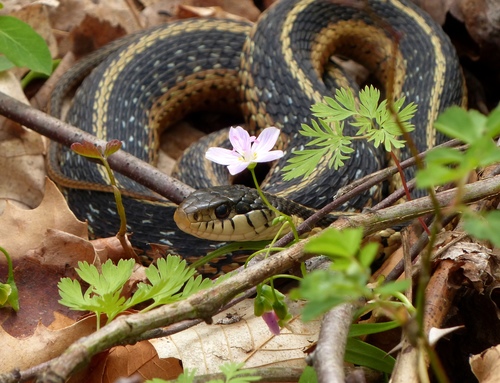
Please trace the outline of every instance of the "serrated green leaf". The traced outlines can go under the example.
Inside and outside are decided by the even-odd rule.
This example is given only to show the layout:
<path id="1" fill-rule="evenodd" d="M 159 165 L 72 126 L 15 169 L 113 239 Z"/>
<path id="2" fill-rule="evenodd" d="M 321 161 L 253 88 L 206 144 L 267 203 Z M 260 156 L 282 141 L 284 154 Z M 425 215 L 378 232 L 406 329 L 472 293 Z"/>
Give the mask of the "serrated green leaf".
<path id="1" fill-rule="evenodd" d="M 19 67 L 26 67 L 34 71 L 40 72 L 50 76 L 52 69 L 52 59 L 46 43 L 41 36 L 36 33 L 29 25 L 16 18 L 9 16 L 0 16 L 0 53 L 2 53 L 13 63 Z"/>
<path id="2" fill-rule="evenodd" d="M 91 286 L 94 293 L 101 295 L 112 294 L 121 289 L 126 282 L 130 277 L 135 263 L 133 259 L 125 260 L 121 259 L 115 266 L 110 259 L 101 266 L 101 274 L 94 265 L 89 264 L 86 262 L 78 262 L 78 267 L 76 270 L 79 276 Z"/>
<path id="3" fill-rule="evenodd" d="M 364 366 L 390 374 L 394 367 L 395 359 L 384 351 L 372 345 L 355 338 L 348 338 L 346 346 L 345 360 L 350 363 Z"/>
<path id="4" fill-rule="evenodd" d="M 359 98 L 360 102 L 359 113 L 363 116 L 368 117 L 366 118 L 372 119 L 376 118 L 379 103 L 380 93 L 377 89 L 372 86 L 367 86 L 359 92 Z"/>
<path id="5" fill-rule="evenodd" d="M 59 293 L 61 297 L 59 303 L 70 308 L 74 310 L 85 311 L 91 311 L 95 308 L 91 301 L 89 302 L 85 296 L 83 295 L 81 285 L 77 280 L 73 280 L 69 278 L 62 278 L 58 284 Z"/>

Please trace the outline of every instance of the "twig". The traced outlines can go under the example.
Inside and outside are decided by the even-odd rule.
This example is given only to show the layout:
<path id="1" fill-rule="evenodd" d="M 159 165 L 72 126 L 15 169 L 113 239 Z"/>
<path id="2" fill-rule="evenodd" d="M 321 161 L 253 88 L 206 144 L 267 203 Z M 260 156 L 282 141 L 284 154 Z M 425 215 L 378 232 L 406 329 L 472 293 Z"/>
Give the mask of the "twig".
<path id="1" fill-rule="evenodd" d="M 309 241 L 306 239 L 285 250 L 274 255 L 262 261 L 259 265 L 251 266 L 231 278 L 212 288 L 199 293 L 185 300 L 174 304 L 164 306 L 146 313 L 120 317 L 90 336 L 80 339 L 68 348 L 66 352 L 52 361 L 46 375 L 39 378 L 38 382 L 62 382 L 79 366 L 88 362 L 92 356 L 117 344 L 122 343 L 125 339 L 136 338 L 148 330 L 170 325 L 188 319 L 201 318 L 208 322 L 215 313 L 235 296 L 251 288 L 278 273 L 282 273 L 308 259 L 312 255 L 303 253 L 303 247 Z M 392 226 L 395 221 L 402 218 L 406 220 L 426 213 L 433 208 L 432 202 L 426 197 L 376 212 L 371 212 L 352 217 L 340 219 L 333 224 L 336 228 L 354 227 L 364 227 L 367 233 L 377 231 L 384 227 Z M 500 193 L 500 175 L 465 186 L 463 196 L 465 202 L 471 202 L 491 195 Z M 437 195 L 439 203 L 444 207 L 453 200 L 455 190 L 450 190 Z"/>
<path id="2" fill-rule="evenodd" d="M 354 311 L 356 307 L 355 304 L 347 303 L 336 307 L 325 314 L 323 318 L 316 348 L 314 352 L 313 360 L 319 383 L 343 383 L 345 380 L 344 367 L 344 358 L 346 342 Z"/>
<path id="3" fill-rule="evenodd" d="M 5 116 L 43 135 L 68 147 L 73 143 L 77 142 L 88 141 L 100 146 L 104 147 L 106 143 L 90 134 L 78 129 L 55 118 L 20 102 L 0 92 L 0 114 Z M 168 176 L 152 166 L 121 150 L 109 158 L 109 163 L 112 169 L 130 178 L 147 187 L 175 203 L 179 203 L 188 195 L 193 192 L 192 188 L 173 178 Z"/>

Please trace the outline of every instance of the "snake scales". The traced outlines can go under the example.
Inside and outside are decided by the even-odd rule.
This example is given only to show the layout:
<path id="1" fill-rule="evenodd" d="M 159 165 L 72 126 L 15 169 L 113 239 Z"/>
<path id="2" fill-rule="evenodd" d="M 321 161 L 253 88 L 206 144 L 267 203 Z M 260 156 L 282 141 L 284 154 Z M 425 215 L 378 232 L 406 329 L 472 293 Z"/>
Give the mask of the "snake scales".
<path id="1" fill-rule="evenodd" d="M 409 2 L 393 0 L 281 0 L 263 14 L 254 26 L 230 20 L 200 19 L 178 21 L 144 31 L 114 43 L 93 54 L 65 75 L 54 92 L 51 102 L 53 114 L 58 116 L 62 97 L 73 84 L 96 66 L 79 88 L 67 117 L 70 123 L 103 139 L 121 139 L 125 150 L 141 159 L 152 162 L 156 161 L 159 132 L 196 110 L 240 110 L 252 132 L 270 126 L 279 126 L 285 156 L 272 166 L 263 184 L 264 191 L 317 209 L 328 203 L 339 188 L 380 168 L 384 162 L 384 155 L 364 141 L 354 141 L 355 153 L 342 169 L 335 171 L 325 166 L 327 157 L 308 180 L 284 182 L 280 171 L 294 150 L 301 150 L 307 141 L 297 132 L 301 123 L 311 123 L 310 105 L 331 94 L 332 89 L 353 83 L 348 77 L 330 78 L 324 74 L 332 54 L 347 56 L 364 65 L 382 85 L 394 79 L 394 95 L 416 103 L 419 109 L 412 122 L 417 126 L 413 136 L 418 149 L 423 150 L 443 140 L 433 132 L 432 124 L 438 113 L 450 105 L 464 103 L 465 94 L 462 76 L 454 49 L 446 35 L 425 13 Z M 119 225 L 112 195 L 102 189 L 108 180 L 101 168 L 74 154 L 67 148 L 57 147 L 50 155 L 50 174 L 64 189 L 70 205 L 79 218 L 87 219 L 96 236 L 112 235 Z M 202 255 L 217 244 L 181 235 L 172 220 L 173 208 L 144 187 L 118 174 L 117 182 L 125 195 L 124 201 L 134 245 L 145 250 L 148 243 L 159 243 L 186 257 Z M 203 162 L 204 149 L 209 146 L 224 146 L 221 134 L 208 136 L 179 163 L 179 178 L 197 189 L 229 183 L 225 168 Z M 363 206 L 372 196 L 368 193 L 351 202 L 351 206 Z M 398 39 L 396 57 L 391 57 L 394 38 Z M 352 133 L 352 127 L 348 127 L 346 134 Z"/>

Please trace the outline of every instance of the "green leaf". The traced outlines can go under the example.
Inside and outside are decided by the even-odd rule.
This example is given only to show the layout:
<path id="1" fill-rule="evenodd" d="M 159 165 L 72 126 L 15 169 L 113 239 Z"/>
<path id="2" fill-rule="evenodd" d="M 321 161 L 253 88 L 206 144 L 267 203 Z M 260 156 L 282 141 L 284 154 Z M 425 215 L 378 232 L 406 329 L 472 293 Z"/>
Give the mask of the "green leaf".
<path id="1" fill-rule="evenodd" d="M 362 116 L 369 118 L 370 120 L 376 118 L 378 109 L 380 95 L 380 91 L 372 86 L 367 86 L 359 92 L 360 105 L 359 112 Z"/>
<path id="2" fill-rule="evenodd" d="M 133 259 L 125 260 L 121 259 L 116 266 L 110 259 L 102 265 L 100 274 L 95 266 L 85 262 L 78 262 L 78 267 L 76 270 L 79 276 L 91 286 L 94 293 L 99 295 L 112 294 L 121 289 L 131 276 L 135 262 Z"/>
<path id="3" fill-rule="evenodd" d="M 350 363 L 364 366 L 390 374 L 394 367 L 395 359 L 382 350 L 374 346 L 355 338 L 348 338 L 346 346 L 345 360 Z"/>
<path id="4" fill-rule="evenodd" d="M 350 328 L 348 336 L 351 337 L 356 337 L 378 333 L 388 331 L 392 329 L 400 327 L 400 323 L 396 321 L 387 321 L 389 322 L 373 323 L 352 324 Z"/>
<path id="5" fill-rule="evenodd" d="M 119 140 L 115 139 L 106 143 L 106 146 L 104 152 L 104 157 L 107 158 L 111 155 L 120 150 L 122 146 L 122 142 Z"/>
<path id="6" fill-rule="evenodd" d="M 194 268 L 188 266 L 186 261 L 180 257 L 168 255 L 166 259 L 158 259 L 157 266 L 151 265 L 146 270 L 146 276 L 151 284 L 139 283 L 138 288 L 131 300 L 130 304 L 134 305 L 147 300 L 152 299 L 154 302 L 142 311 L 147 311 L 159 305 L 171 303 L 185 298 L 197 292 L 212 286 L 213 282 L 208 279 L 204 279 L 200 276 L 192 278 L 196 271 Z"/>
<path id="7" fill-rule="evenodd" d="M 360 228 L 348 228 L 341 231 L 333 228 L 328 228 L 322 232 L 319 236 L 311 239 L 305 246 L 304 251 L 306 252 L 325 255 L 332 258 L 339 257 L 343 257 L 352 258 L 359 250 L 361 241 L 363 234 L 363 230 Z"/>
<path id="8" fill-rule="evenodd" d="M 219 367 L 223 374 L 225 375 L 227 383 L 246 383 L 258 381 L 262 378 L 259 376 L 255 376 L 258 370 L 254 369 L 250 369 L 242 370 L 244 363 L 238 363 L 230 362 L 224 364 Z"/>
<path id="9" fill-rule="evenodd" d="M 8 304 L 17 312 L 19 309 L 19 295 L 17 286 L 15 282 L 14 276 L 14 272 L 12 260 L 7 250 L 0 246 L 0 252 L 2 252 L 6 258 L 7 262 L 7 271 L 8 275 L 6 284 L 3 284 L 3 294 L 8 293 L 4 300 L 2 297 L 2 302 L 0 305 Z M 9 285 L 9 288 L 5 287 Z"/>
<path id="10" fill-rule="evenodd" d="M 458 150 L 453 148 L 437 148 L 428 153 L 426 160 L 426 168 L 417 172 L 416 177 L 417 186 L 420 188 L 432 187 L 450 182 L 457 181 L 468 174 L 470 170 L 463 169 L 457 170 L 457 166 L 463 161 L 464 154 Z"/>
<path id="11" fill-rule="evenodd" d="M 500 134 L 500 105 L 498 105 L 489 115 L 486 124 L 486 128 L 488 137 L 494 138 Z"/>
<path id="12" fill-rule="evenodd" d="M 88 158 L 101 159 L 103 158 L 103 155 L 101 151 L 101 148 L 88 141 L 82 141 L 81 143 L 77 142 L 71 145 L 71 149 L 76 153 L 80 155 Z"/>
<path id="13" fill-rule="evenodd" d="M 3 71 L 5 71 L 14 67 L 16 65 L 6 57 L 2 55 L 0 55 L 0 72 Z"/>
<path id="14" fill-rule="evenodd" d="M 396 293 L 400 292 L 404 292 L 406 290 L 410 287 L 410 281 L 408 280 L 403 280 L 399 281 L 393 281 L 387 282 L 381 285 L 376 287 L 374 292 L 381 295 L 386 296 L 392 296 Z"/>
<path id="15" fill-rule="evenodd" d="M 363 267 L 369 268 L 376 257 L 378 253 L 379 245 L 380 244 L 376 243 L 371 242 L 362 247 L 359 252 L 359 256 L 358 256 L 360 263 Z"/>
<path id="16" fill-rule="evenodd" d="M 316 372 L 314 368 L 310 366 L 305 366 L 304 370 L 299 379 L 299 383 L 317 383 L 318 381 Z"/>
<path id="17" fill-rule="evenodd" d="M 487 240 L 499 248 L 500 244 L 500 237 L 498 234 L 498 229 L 500 226 L 500 211 L 496 210 L 480 214 L 473 214 L 469 213 L 464 215 L 463 220 L 465 230 L 476 238 L 482 240 Z"/>
<path id="18" fill-rule="evenodd" d="M 457 106 L 453 106 L 449 108 L 438 117 L 434 125 L 437 130 L 446 135 L 452 138 L 456 138 L 468 144 L 472 143 L 481 137 L 486 125 L 486 117 L 485 117 L 474 111 L 467 112 L 467 111 Z"/>
<path id="19" fill-rule="evenodd" d="M 45 42 L 42 37 L 35 32 L 29 25 L 11 16 L 0 16 L 0 53 L 4 54 L 6 58 L 19 67 L 26 67 L 34 71 L 40 72 L 50 76 L 52 69 L 52 62 L 51 55 Z"/>
<path id="20" fill-rule="evenodd" d="M 7 301 L 12 291 L 10 284 L 0 283 L 0 307 L 3 307 L 4 305 Z"/>

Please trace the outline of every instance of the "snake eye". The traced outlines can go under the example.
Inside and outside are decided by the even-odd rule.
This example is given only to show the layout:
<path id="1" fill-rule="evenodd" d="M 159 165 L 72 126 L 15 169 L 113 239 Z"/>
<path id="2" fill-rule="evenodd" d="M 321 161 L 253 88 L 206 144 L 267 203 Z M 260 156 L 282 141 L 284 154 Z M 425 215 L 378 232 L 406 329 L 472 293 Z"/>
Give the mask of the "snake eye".
<path id="1" fill-rule="evenodd" d="M 230 209 L 228 205 L 226 204 L 220 204 L 215 210 L 215 214 L 218 219 L 224 219 L 228 217 L 230 213 Z"/>

